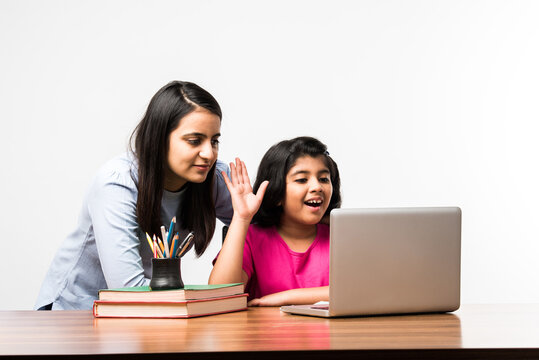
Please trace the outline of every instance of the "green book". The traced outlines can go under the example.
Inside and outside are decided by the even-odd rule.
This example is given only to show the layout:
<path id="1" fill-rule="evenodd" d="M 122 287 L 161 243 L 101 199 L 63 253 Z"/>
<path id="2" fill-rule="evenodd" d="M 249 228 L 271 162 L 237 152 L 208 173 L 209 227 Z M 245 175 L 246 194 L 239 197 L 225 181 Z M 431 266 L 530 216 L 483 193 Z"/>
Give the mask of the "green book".
<path id="1" fill-rule="evenodd" d="M 233 284 L 201 285 L 185 285 L 183 289 L 156 290 L 152 291 L 148 286 L 119 288 L 113 289 L 100 289 L 98 296 L 100 301 L 147 302 L 172 301 L 195 300 L 231 296 L 244 293 L 244 288 L 243 283 L 235 283 Z"/>

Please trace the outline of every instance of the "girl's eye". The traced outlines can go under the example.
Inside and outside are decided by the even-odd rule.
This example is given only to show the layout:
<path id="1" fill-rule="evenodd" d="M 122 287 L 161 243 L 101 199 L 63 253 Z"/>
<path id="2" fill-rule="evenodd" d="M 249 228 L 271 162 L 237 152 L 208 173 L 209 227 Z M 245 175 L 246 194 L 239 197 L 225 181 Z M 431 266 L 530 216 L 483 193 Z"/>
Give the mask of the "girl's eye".
<path id="1" fill-rule="evenodd" d="M 300 179 L 296 179 L 295 182 L 300 183 L 306 183 L 307 181 L 307 179 L 303 178 L 298 178 Z"/>
<path id="2" fill-rule="evenodd" d="M 219 145 L 220 141 L 218 139 L 214 139 L 213 141 L 212 139 L 212 146 L 217 147 Z"/>
<path id="3" fill-rule="evenodd" d="M 330 181 L 330 179 L 328 178 L 320 178 L 319 182 L 320 181 L 322 183 L 329 183 Z"/>

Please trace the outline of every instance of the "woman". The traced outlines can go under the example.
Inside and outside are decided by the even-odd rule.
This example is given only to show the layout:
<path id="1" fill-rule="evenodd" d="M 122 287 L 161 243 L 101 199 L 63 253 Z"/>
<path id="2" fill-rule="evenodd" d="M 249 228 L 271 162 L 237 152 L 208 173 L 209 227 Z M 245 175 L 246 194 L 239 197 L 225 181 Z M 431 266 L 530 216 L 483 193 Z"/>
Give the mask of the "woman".
<path id="1" fill-rule="evenodd" d="M 145 115 L 132 134 L 131 142 L 134 147 L 131 151 L 110 161 L 100 169 L 86 194 L 76 230 L 67 237 L 58 251 L 46 276 L 36 303 L 35 309 L 91 309 L 99 289 L 149 285 L 150 280 L 152 252 L 145 238 L 146 234 L 160 234 L 159 226 L 170 222 L 173 216 L 177 217 L 181 235 L 193 230 L 195 234 L 194 246 L 197 255 L 201 255 L 207 247 L 214 233 L 216 217 L 228 224 L 233 213 L 229 194 L 221 173 L 227 166 L 217 160 L 221 118 L 221 109 L 212 95 L 193 83 L 174 81 L 161 88 L 151 100 Z"/>

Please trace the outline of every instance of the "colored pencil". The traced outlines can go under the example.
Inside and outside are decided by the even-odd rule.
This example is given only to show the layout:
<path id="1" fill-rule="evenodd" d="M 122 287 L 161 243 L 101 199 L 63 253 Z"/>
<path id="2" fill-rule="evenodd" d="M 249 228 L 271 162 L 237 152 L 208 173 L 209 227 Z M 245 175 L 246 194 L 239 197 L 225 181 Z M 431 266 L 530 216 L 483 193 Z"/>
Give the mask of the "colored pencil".
<path id="1" fill-rule="evenodd" d="M 179 238 L 179 235 L 177 234 L 173 237 L 171 245 L 170 252 L 171 258 L 175 253 L 175 247 Z"/>
<path id="2" fill-rule="evenodd" d="M 170 245 L 169 251 L 169 255 L 172 255 L 172 248 L 171 243 L 174 232 L 174 226 L 176 221 L 176 217 L 174 216 L 171 221 L 168 231 L 167 236 L 167 245 Z"/>
<path id="3" fill-rule="evenodd" d="M 167 238 L 166 230 L 164 226 L 161 226 L 160 228 L 161 230 L 163 242 L 166 246 L 163 250 L 162 248 L 164 254 L 168 254 L 168 243 L 165 243 Z M 167 256 L 168 258 L 168 255 Z"/>
<path id="4" fill-rule="evenodd" d="M 182 242 L 178 248 L 175 257 L 181 257 L 186 250 L 189 246 L 191 242 L 194 237 L 194 233 L 192 232 L 190 232 Z"/>
<path id="5" fill-rule="evenodd" d="M 163 251 L 162 252 L 163 247 L 162 243 L 159 237 L 157 237 L 157 244 L 156 249 L 158 254 L 160 258 L 164 258 Z"/>
<path id="6" fill-rule="evenodd" d="M 163 254 L 164 254 L 164 247 L 163 243 L 159 237 L 157 237 L 157 241 L 160 249 Z"/>
<path id="7" fill-rule="evenodd" d="M 152 240 L 146 231 L 146 237 L 149 244 L 150 248 L 152 251 L 152 252 L 154 251 L 153 248 Z"/>

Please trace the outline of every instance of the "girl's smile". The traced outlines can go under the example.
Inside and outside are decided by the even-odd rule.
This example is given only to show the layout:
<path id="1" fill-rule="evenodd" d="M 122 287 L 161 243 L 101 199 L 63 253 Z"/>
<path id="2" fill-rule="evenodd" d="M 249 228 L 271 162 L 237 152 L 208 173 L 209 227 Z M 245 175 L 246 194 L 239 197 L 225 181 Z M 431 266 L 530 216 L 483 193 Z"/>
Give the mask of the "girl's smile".
<path id="1" fill-rule="evenodd" d="M 314 197 L 304 201 L 305 205 L 310 206 L 313 211 L 317 211 L 321 209 L 321 205 L 325 202 L 324 201 L 322 197 Z"/>
<path id="2" fill-rule="evenodd" d="M 303 156 L 298 159 L 286 176 L 286 194 L 282 204 L 283 207 L 282 224 L 293 223 L 304 225 L 314 225 L 318 223 L 325 213 L 329 205 L 333 190 L 330 178 L 330 174 L 329 170 L 325 164 L 322 157 Z"/>

